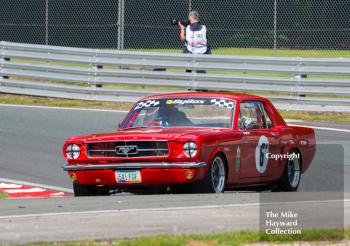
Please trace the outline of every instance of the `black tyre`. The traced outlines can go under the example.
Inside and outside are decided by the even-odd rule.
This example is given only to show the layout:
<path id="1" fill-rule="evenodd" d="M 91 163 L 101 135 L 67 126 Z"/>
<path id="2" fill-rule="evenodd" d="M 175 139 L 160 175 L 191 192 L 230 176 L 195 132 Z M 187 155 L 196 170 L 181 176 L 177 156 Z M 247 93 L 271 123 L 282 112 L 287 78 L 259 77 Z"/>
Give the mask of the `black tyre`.
<path id="1" fill-rule="evenodd" d="M 109 195 L 109 190 L 104 188 L 105 187 L 99 187 L 92 185 L 82 185 L 75 183 L 73 183 L 74 196 L 78 197 L 83 196 L 104 196 Z"/>
<path id="2" fill-rule="evenodd" d="M 216 155 L 213 159 L 207 174 L 204 179 L 197 183 L 193 184 L 193 191 L 197 193 L 220 193 L 224 192 L 225 185 L 226 181 L 226 173 L 225 162 L 224 158 L 220 155 Z"/>
<path id="3" fill-rule="evenodd" d="M 274 191 L 281 191 L 292 192 L 297 191 L 300 182 L 301 174 L 301 162 L 300 158 L 297 157 L 299 153 L 295 152 L 291 152 L 294 153 L 295 157 L 286 160 L 286 163 L 284 171 L 280 180 L 277 185 L 277 186 Z"/>

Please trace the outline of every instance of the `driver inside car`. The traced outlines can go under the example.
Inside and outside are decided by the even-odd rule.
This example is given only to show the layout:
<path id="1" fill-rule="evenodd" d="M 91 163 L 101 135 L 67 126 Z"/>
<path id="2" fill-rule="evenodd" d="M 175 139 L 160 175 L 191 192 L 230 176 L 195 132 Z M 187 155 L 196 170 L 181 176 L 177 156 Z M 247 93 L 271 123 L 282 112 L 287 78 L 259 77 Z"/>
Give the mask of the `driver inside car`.
<path id="1" fill-rule="evenodd" d="M 159 107 L 158 116 L 160 123 L 160 125 L 164 127 L 181 126 L 190 126 L 194 124 L 187 118 L 187 117 L 184 112 L 181 111 L 177 108 L 172 105 L 166 105 L 160 108 Z"/>

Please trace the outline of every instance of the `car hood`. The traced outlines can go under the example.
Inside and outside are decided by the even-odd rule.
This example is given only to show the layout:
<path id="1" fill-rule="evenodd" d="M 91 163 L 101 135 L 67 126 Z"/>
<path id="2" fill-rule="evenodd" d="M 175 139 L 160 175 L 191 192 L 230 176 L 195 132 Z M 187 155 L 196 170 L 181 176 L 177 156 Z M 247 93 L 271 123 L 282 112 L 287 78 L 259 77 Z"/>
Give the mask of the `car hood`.
<path id="1" fill-rule="evenodd" d="M 139 129 L 132 129 L 120 130 L 115 132 L 107 133 L 92 134 L 73 137 L 67 140 L 71 141 L 94 142 L 98 142 L 118 140 L 162 140 L 175 141 L 181 137 L 191 138 L 195 138 L 201 135 L 219 132 L 223 131 L 227 131 L 229 129 L 219 129 L 197 128 L 151 128 L 143 129 L 137 128 Z"/>

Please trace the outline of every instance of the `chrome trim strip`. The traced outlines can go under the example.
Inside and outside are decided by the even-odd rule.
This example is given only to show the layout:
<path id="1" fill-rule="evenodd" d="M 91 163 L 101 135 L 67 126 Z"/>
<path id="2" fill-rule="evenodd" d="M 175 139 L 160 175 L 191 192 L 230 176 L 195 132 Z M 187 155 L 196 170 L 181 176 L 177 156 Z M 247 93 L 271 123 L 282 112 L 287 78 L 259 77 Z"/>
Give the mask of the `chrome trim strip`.
<path id="1" fill-rule="evenodd" d="M 167 158 L 169 156 L 169 152 L 167 155 L 155 156 L 131 156 L 127 157 L 123 156 L 105 157 L 93 157 L 89 155 L 88 154 L 88 158 L 93 160 L 97 159 L 101 159 L 101 158 L 110 160 L 112 159 L 117 160 L 122 158 L 127 159 L 141 158 L 145 158 L 162 159 Z"/>
<path id="2" fill-rule="evenodd" d="M 96 150 L 88 150 L 88 152 L 116 152 L 116 150 L 114 149 L 101 149 Z M 155 151 L 168 151 L 168 149 L 137 149 L 139 153 L 140 152 Z"/>
<path id="3" fill-rule="evenodd" d="M 168 163 L 163 162 L 159 163 L 131 163 L 109 164 L 88 164 L 80 165 L 82 164 L 70 165 L 66 165 L 62 167 L 64 171 L 70 171 L 89 170 L 93 170 L 114 169 L 132 169 L 153 168 L 198 168 L 206 166 L 206 162 L 194 162 L 172 163 Z"/>
<path id="4" fill-rule="evenodd" d="M 89 152 L 114 152 L 115 154 L 116 150 L 114 149 L 100 149 L 98 150 L 86 150 Z"/>
<path id="5" fill-rule="evenodd" d="M 103 140 L 99 141 L 85 142 L 87 144 L 95 143 L 114 142 L 153 142 L 157 141 L 162 142 L 168 142 L 168 140 L 158 140 L 156 139 L 152 140 L 154 139 L 146 140 L 123 140 L 118 139 L 114 140 Z"/>
<path id="6" fill-rule="evenodd" d="M 92 142 L 86 142 L 85 144 L 87 151 L 88 156 L 90 159 L 94 159 L 101 158 L 100 156 L 92 156 L 93 153 L 104 153 L 102 152 L 108 153 L 112 153 L 117 151 L 114 149 L 105 149 L 101 150 L 95 149 L 89 149 L 88 146 L 89 144 L 108 143 L 114 142 L 115 143 L 120 142 L 124 142 L 126 146 L 129 142 L 158 142 L 167 143 L 166 149 L 162 148 L 156 149 L 138 149 L 138 152 L 142 152 L 161 151 L 167 152 L 165 153 L 161 153 L 161 155 L 157 155 L 147 156 L 146 155 L 130 156 L 124 157 L 126 156 L 117 155 L 109 157 L 102 157 L 107 159 L 126 158 L 140 158 L 144 157 L 151 158 L 165 158 L 169 156 L 169 147 L 168 140 L 108 140 L 110 141 Z"/>

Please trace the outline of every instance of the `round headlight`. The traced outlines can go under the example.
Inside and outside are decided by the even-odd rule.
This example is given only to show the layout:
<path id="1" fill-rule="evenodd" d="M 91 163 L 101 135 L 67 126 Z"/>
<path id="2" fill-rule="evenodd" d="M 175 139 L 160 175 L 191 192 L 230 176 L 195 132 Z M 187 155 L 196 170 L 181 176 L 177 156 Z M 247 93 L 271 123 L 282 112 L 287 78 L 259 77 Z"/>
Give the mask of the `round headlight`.
<path id="1" fill-rule="evenodd" d="M 185 156 L 189 157 L 193 157 L 197 154 L 198 148 L 196 143 L 194 142 L 186 142 L 183 146 L 183 151 L 185 155 Z"/>
<path id="2" fill-rule="evenodd" d="M 69 160 L 70 159 L 77 159 L 80 155 L 80 147 L 76 144 L 69 144 L 66 148 L 66 154 Z"/>

